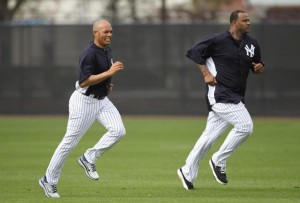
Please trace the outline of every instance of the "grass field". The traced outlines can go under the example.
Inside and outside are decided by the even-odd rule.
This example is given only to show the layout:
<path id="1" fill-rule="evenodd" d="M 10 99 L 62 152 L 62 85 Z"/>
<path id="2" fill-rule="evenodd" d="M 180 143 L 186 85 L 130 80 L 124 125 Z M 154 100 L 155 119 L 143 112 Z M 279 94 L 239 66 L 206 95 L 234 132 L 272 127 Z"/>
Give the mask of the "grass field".
<path id="1" fill-rule="evenodd" d="M 227 173 L 229 180 L 229 184 L 225 186 L 219 184 L 214 180 L 208 164 L 211 154 L 216 151 L 226 136 L 221 137 L 201 163 L 198 178 L 194 184 L 196 189 L 192 191 L 185 191 L 175 171 L 184 164 L 185 159 L 203 130 L 205 125 L 205 119 L 184 117 L 175 118 L 155 117 L 124 117 L 127 133 L 123 140 L 99 159 L 97 163 L 97 170 L 100 174 L 100 181 L 89 180 L 76 162 L 77 157 L 96 142 L 105 131 L 103 127 L 95 123 L 70 155 L 64 167 L 58 187 L 61 199 L 47 199 L 38 184 L 38 180 L 44 173 L 52 155 L 56 147 L 64 135 L 67 121 L 66 117 L 2 117 L 0 119 L 0 202 L 32 202 L 81 202 L 85 203 L 92 202 L 186 202 L 214 202 L 218 203 L 265 202 L 275 203 L 300 202 L 300 147 L 300 119 L 270 119 L 254 118 L 254 134 L 227 160 Z"/>

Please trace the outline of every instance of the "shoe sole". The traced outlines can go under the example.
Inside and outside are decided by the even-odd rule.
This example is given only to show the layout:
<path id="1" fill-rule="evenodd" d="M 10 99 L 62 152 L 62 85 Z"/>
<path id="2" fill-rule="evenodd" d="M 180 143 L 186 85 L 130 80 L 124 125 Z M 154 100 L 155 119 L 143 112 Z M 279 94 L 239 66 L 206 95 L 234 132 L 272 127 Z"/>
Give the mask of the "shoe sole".
<path id="1" fill-rule="evenodd" d="M 99 178 L 96 179 L 90 176 L 85 166 L 82 162 L 80 158 L 78 158 L 78 163 L 84 170 L 86 174 L 90 179 L 94 180 L 98 180 Z"/>
<path id="2" fill-rule="evenodd" d="M 217 182 L 223 185 L 226 185 L 228 183 L 225 183 L 219 180 L 216 174 L 215 173 L 214 168 L 211 162 L 212 162 L 210 159 L 209 163 L 210 167 Z"/>
<path id="3" fill-rule="evenodd" d="M 186 184 L 182 175 L 180 171 L 180 169 L 178 169 L 177 172 L 177 174 L 182 183 L 184 188 L 187 190 L 189 190 L 187 185 Z"/>

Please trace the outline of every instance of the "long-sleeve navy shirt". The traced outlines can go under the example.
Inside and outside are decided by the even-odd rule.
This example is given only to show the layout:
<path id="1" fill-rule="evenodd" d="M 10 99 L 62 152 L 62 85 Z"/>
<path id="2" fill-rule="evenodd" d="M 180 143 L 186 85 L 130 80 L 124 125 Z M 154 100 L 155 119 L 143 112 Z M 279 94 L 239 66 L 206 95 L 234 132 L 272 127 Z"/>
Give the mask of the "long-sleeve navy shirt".
<path id="1" fill-rule="evenodd" d="M 186 56 L 198 64 L 206 65 L 210 71 L 215 77 L 217 82 L 216 86 L 207 86 L 207 100 L 209 107 L 209 111 L 214 103 L 231 103 L 238 104 L 241 100 L 244 104 L 244 99 L 249 71 L 253 69 L 252 62 L 258 63 L 262 63 L 261 58 L 261 52 L 257 41 L 248 35 L 244 35 L 244 37 L 240 42 L 234 39 L 229 31 L 224 32 L 212 35 L 197 43 L 187 52 Z"/>

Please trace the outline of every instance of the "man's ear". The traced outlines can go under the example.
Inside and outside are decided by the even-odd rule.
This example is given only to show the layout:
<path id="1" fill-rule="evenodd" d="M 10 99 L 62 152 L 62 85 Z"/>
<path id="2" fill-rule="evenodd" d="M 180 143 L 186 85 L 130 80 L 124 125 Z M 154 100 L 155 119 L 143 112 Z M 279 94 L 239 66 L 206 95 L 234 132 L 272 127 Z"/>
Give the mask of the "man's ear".
<path id="1" fill-rule="evenodd" d="M 236 25 L 237 21 L 238 20 L 233 20 L 232 24 L 235 25 Z"/>

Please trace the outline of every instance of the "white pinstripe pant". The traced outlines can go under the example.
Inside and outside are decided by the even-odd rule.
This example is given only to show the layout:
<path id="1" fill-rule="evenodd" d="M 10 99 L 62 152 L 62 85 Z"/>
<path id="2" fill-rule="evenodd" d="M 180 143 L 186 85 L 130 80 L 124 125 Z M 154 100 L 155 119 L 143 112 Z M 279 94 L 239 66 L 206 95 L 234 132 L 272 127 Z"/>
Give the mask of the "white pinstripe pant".
<path id="1" fill-rule="evenodd" d="M 46 177 L 49 183 L 53 184 L 57 184 L 64 164 L 68 156 L 78 143 L 82 137 L 94 122 L 96 120 L 104 126 L 108 130 L 92 148 L 87 149 L 84 155 L 89 162 L 94 164 L 99 156 L 110 148 L 120 140 L 126 133 L 121 117 L 117 109 L 106 96 L 102 101 L 82 94 L 75 90 L 69 101 L 69 117 L 66 134 L 56 149 L 53 155 L 46 172 Z"/>
<path id="2" fill-rule="evenodd" d="M 228 135 L 224 142 L 220 148 L 217 152 L 213 154 L 212 159 L 215 164 L 225 170 L 226 170 L 226 159 L 246 140 L 253 130 L 253 123 L 251 117 L 246 108 L 242 102 L 238 104 L 231 104 L 217 103 L 212 106 L 212 111 L 208 115 L 206 127 L 202 134 L 196 143 L 194 147 L 188 156 L 186 160 L 186 164 L 182 168 L 183 173 L 187 180 L 191 182 L 195 181 L 197 177 L 200 164 L 200 162 L 215 142 L 224 132 L 229 126 L 229 125 L 233 125 L 233 128 Z"/>

